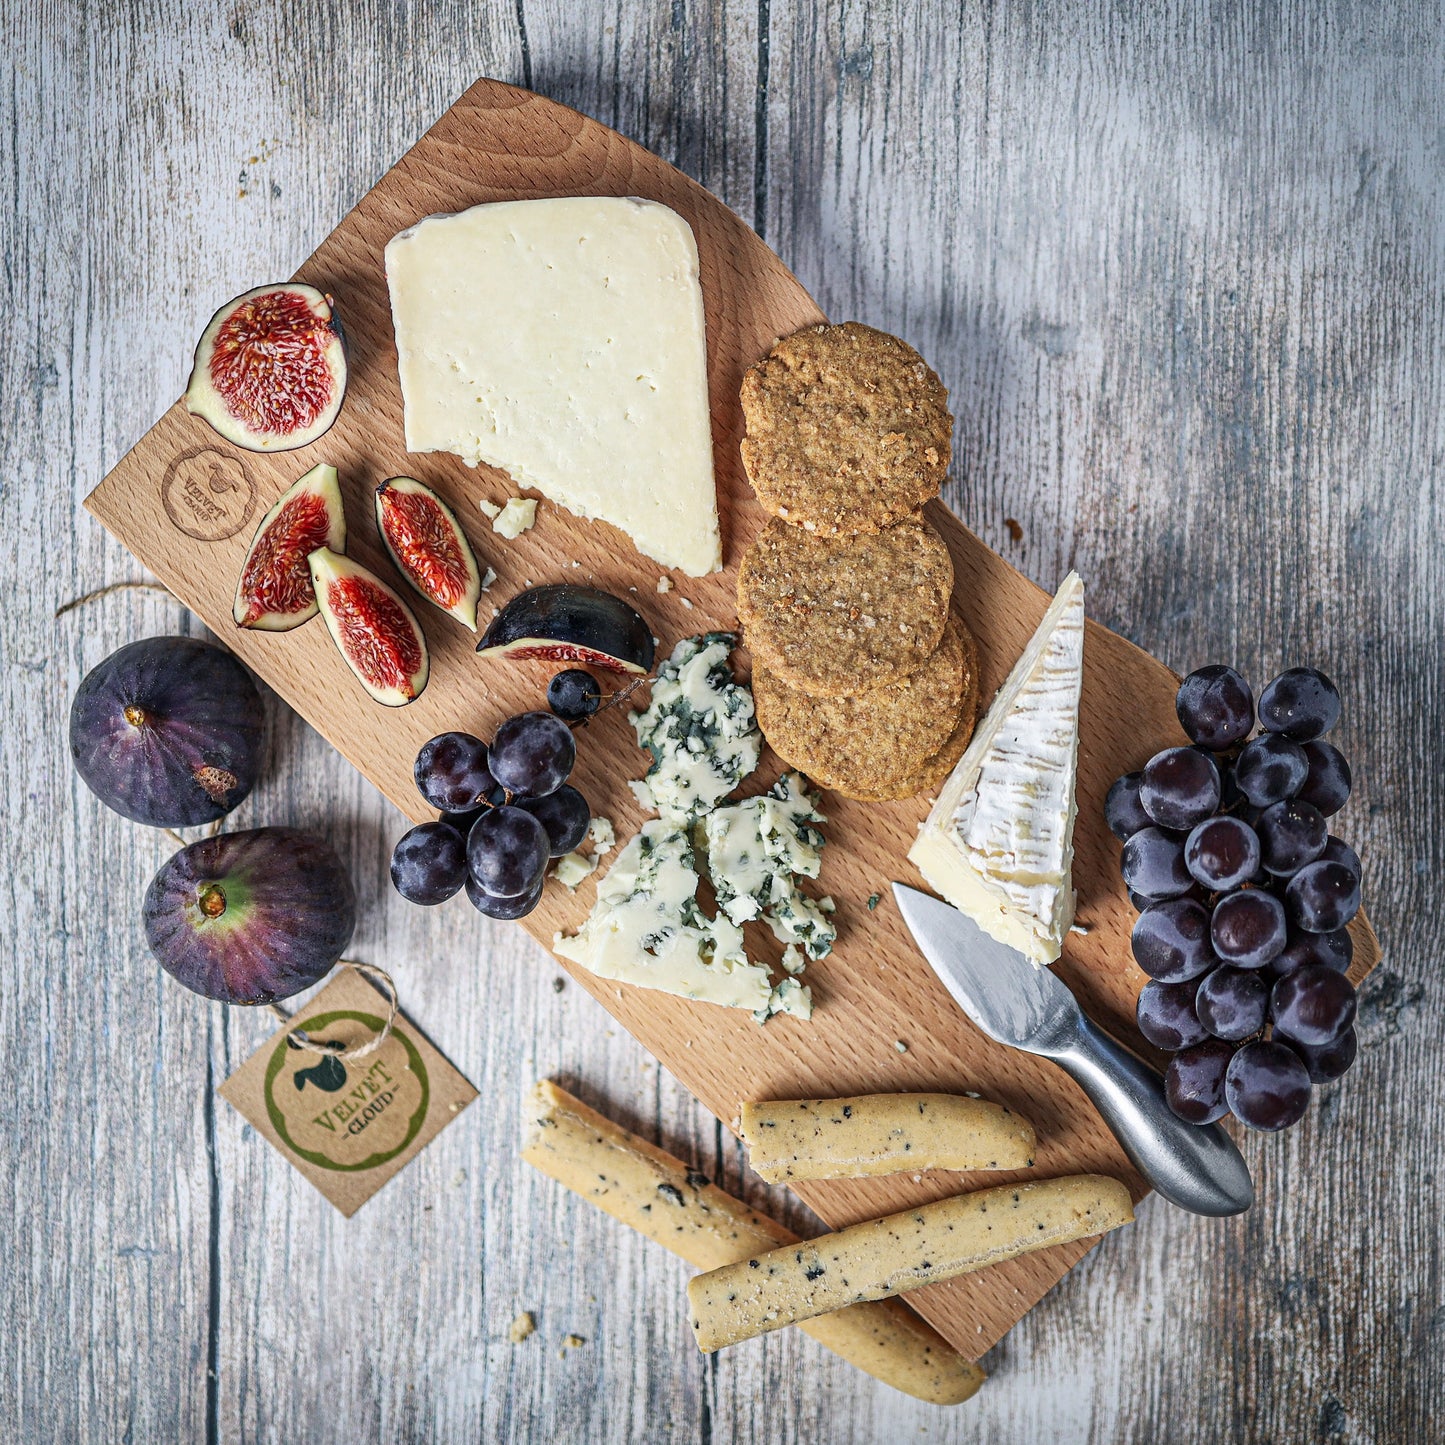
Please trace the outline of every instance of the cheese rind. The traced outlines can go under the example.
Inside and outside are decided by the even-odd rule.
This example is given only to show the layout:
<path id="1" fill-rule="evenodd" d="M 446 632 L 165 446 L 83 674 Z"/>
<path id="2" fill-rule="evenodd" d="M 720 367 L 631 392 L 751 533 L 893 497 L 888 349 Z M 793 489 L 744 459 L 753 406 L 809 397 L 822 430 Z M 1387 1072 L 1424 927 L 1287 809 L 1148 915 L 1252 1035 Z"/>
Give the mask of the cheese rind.
<path id="1" fill-rule="evenodd" d="M 840 1098 L 747 1102 L 742 1105 L 741 1132 L 753 1171 L 772 1184 L 799 1179 L 854 1178 L 933 1169 L 967 1170 L 1018 1169 L 1032 1167 L 1036 1142 L 1033 1127 L 1001 1105 L 958 1095 L 894 1093 Z"/>
<path id="2" fill-rule="evenodd" d="M 390 240 L 385 259 L 396 336 L 408 451 L 452 451 L 470 464 L 489 463 L 584 518 L 599 518 L 622 528 L 645 555 L 695 576 L 721 569 L 721 554 L 713 464 L 703 305 L 696 243 L 686 220 L 664 205 L 630 197 L 569 197 L 480 205 L 454 215 L 428 216 Z"/>
<path id="3" fill-rule="evenodd" d="M 850 1227 L 812 1241 L 771 1250 L 695 1277 L 688 1285 L 694 1335 L 704 1353 L 862 1302 L 883 1299 L 1049 1246 L 1103 1233 L 1133 1221 L 1130 1193 L 1120 1181 L 1106 1176 L 1078 1175 L 1031 1184 L 994 1188 L 949 1198 Z"/>
<path id="4" fill-rule="evenodd" d="M 1074 896 L 1071 882 L 1080 689 L 1082 685 L 1084 629 L 1083 583 L 1073 572 L 1065 580 L 925 820 L 909 856 L 930 884 L 989 934 L 1015 948 L 1038 965 L 1056 961 L 1073 918 Z"/>
<path id="5" fill-rule="evenodd" d="M 621 1128 L 548 1080 L 537 1083 L 526 1100 L 523 1158 L 535 1168 L 699 1269 L 711 1269 L 796 1240 L 797 1236 L 712 1184 L 706 1177 L 655 1146 Z M 977 1365 L 957 1353 L 934 1331 L 900 1302 L 884 1301 L 855 1306 L 803 1324 L 801 1328 L 830 1350 L 892 1387 L 939 1405 L 959 1404 L 977 1392 L 986 1375 Z"/>

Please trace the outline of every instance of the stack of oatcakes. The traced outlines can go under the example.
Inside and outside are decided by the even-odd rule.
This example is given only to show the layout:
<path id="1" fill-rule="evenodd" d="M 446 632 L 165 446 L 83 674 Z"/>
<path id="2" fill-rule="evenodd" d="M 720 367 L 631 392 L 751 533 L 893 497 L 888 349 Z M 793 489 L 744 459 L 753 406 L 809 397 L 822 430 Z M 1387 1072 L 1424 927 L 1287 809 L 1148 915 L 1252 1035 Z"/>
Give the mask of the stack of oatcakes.
<path id="1" fill-rule="evenodd" d="M 786 338 L 744 376 L 741 398 L 746 425 L 742 459 L 761 505 L 773 516 L 742 560 L 738 584 L 739 615 L 753 660 L 753 686 L 759 724 L 777 754 L 817 783 L 854 799 L 882 801 L 906 798 L 939 786 L 962 754 L 975 725 L 978 706 L 977 649 L 972 635 L 950 606 L 954 570 L 945 543 L 920 515 L 924 503 L 937 496 L 951 457 L 952 421 L 943 384 L 916 351 L 898 338 L 856 323 L 808 328 Z"/>

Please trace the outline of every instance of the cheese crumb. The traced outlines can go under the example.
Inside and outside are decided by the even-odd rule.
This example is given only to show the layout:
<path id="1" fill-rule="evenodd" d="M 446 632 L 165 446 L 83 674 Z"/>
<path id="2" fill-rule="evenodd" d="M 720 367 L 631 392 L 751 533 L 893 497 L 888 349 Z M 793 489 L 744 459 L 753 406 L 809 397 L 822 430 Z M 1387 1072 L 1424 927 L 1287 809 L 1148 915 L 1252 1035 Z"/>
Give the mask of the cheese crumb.
<path id="1" fill-rule="evenodd" d="M 595 855 L 599 857 L 610 851 L 615 845 L 615 830 L 611 820 L 601 815 L 594 815 L 589 824 L 587 836 L 593 845 Z"/>
<path id="2" fill-rule="evenodd" d="M 508 1336 L 511 1343 L 518 1344 L 522 1342 L 534 1333 L 536 1327 L 533 1315 L 529 1312 L 523 1311 L 516 1316 L 511 1323 Z"/>
<path id="3" fill-rule="evenodd" d="M 490 589 L 491 585 L 496 582 L 498 574 L 489 565 L 484 572 L 480 584 L 480 590 L 484 592 Z"/>
<path id="4" fill-rule="evenodd" d="M 515 498 L 508 501 L 493 519 L 493 530 L 508 540 L 512 540 L 531 528 L 535 522 L 537 503 L 534 499 Z"/>
<path id="5" fill-rule="evenodd" d="M 906 1054 L 908 1051 L 908 1046 L 904 1041 L 898 1040 L 894 1044 L 895 1050 L 900 1054 Z"/>
<path id="6" fill-rule="evenodd" d="M 671 591 L 673 586 L 671 579 L 665 576 L 659 576 L 656 585 L 656 589 L 659 594 L 665 594 Z"/>
<path id="7" fill-rule="evenodd" d="M 557 859 L 552 875 L 572 892 L 586 878 L 596 871 L 600 861 L 600 856 L 589 856 L 573 851 Z"/>
<path id="8" fill-rule="evenodd" d="M 479 508 L 491 519 L 495 520 L 502 511 L 502 507 L 485 498 L 479 498 L 478 501 Z"/>
<path id="9" fill-rule="evenodd" d="M 683 607 L 688 610 L 692 610 L 694 604 L 687 598 L 684 597 L 679 599 Z"/>

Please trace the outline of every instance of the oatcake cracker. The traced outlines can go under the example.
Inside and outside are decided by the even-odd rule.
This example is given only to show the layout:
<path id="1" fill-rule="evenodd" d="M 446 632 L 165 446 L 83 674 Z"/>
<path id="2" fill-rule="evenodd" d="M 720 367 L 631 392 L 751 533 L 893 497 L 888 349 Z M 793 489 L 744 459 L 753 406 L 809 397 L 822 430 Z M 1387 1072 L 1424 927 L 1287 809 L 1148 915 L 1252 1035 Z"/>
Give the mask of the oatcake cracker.
<path id="1" fill-rule="evenodd" d="M 768 523 L 743 558 L 738 579 L 738 607 L 750 651 L 788 686 L 819 696 L 847 696 L 878 687 L 918 669 L 936 649 L 946 624 L 954 571 L 947 548 L 936 532 L 917 517 L 875 533 L 823 538 L 775 519 Z"/>
<path id="2" fill-rule="evenodd" d="M 934 791 L 942 785 L 962 756 L 973 734 L 979 713 L 979 697 L 976 685 L 964 699 L 955 728 L 941 748 L 911 773 L 887 786 L 863 787 L 849 790 L 835 789 L 848 797 L 866 802 L 885 802 L 911 798 L 921 793 Z"/>
<path id="3" fill-rule="evenodd" d="M 752 682 L 759 724 L 775 752 L 818 784 L 842 792 L 885 788 L 914 773 L 946 744 L 970 695 L 977 690 L 976 651 L 971 634 L 954 618 L 950 618 L 938 650 L 917 670 L 896 681 L 852 697 L 816 698 L 788 687 L 763 664 L 755 661 Z"/>
<path id="4" fill-rule="evenodd" d="M 943 384 L 915 350 L 898 337 L 852 322 L 806 328 L 778 342 L 769 356 L 746 372 L 740 392 L 747 433 L 741 444 L 744 465 L 762 506 L 770 513 L 821 535 L 877 531 L 915 512 L 937 494 L 951 458 L 952 421 Z"/>

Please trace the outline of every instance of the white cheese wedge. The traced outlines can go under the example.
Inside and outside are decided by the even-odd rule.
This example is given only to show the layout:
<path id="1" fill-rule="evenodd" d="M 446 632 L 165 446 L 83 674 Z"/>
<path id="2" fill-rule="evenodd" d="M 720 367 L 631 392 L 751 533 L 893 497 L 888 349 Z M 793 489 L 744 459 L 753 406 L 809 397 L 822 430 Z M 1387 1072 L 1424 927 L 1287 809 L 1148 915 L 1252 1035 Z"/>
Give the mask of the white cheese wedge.
<path id="1" fill-rule="evenodd" d="M 572 197 L 480 205 L 454 215 L 428 217 L 393 238 L 385 255 L 397 346 L 408 450 L 453 452 L 472 466 L 485 461 L 584 518 L 600 518 L 624 530 L 644 554 L 695 577 L 721 569 L 721 554 L 713 465 L 703 307 L 696 243 L 687 221 L 666 206 L 636 198 Z"/>
<path id="2" fill-rule="evenodd" d="M 1071 882 L 1080 689 L 1082 681 L 1084 629 L 1083 583 L 1073 572 L 1065 580 L 923 824 L 909 857 L 938 892 L 976 921 L 983 930 L 1041 965 L 1056 961 L 1073 918 L 1074 896 Z"/>
<path id="3" fill-rule="evenodd" d="M 742 930 L 724 916 L 709 920 L 695 900 L 699 879 L 688 834 L 678 825 L 662 819 L 647 823 L 624 848 L 599 886 L 594 908 L 576 936 L 555 935 L 554 952 L 589 969 L 599 977 L 676 994 L 688 998 L 767 1013 L 774 994 L 767 969 L 750 962 L 745 955 Z"/>

